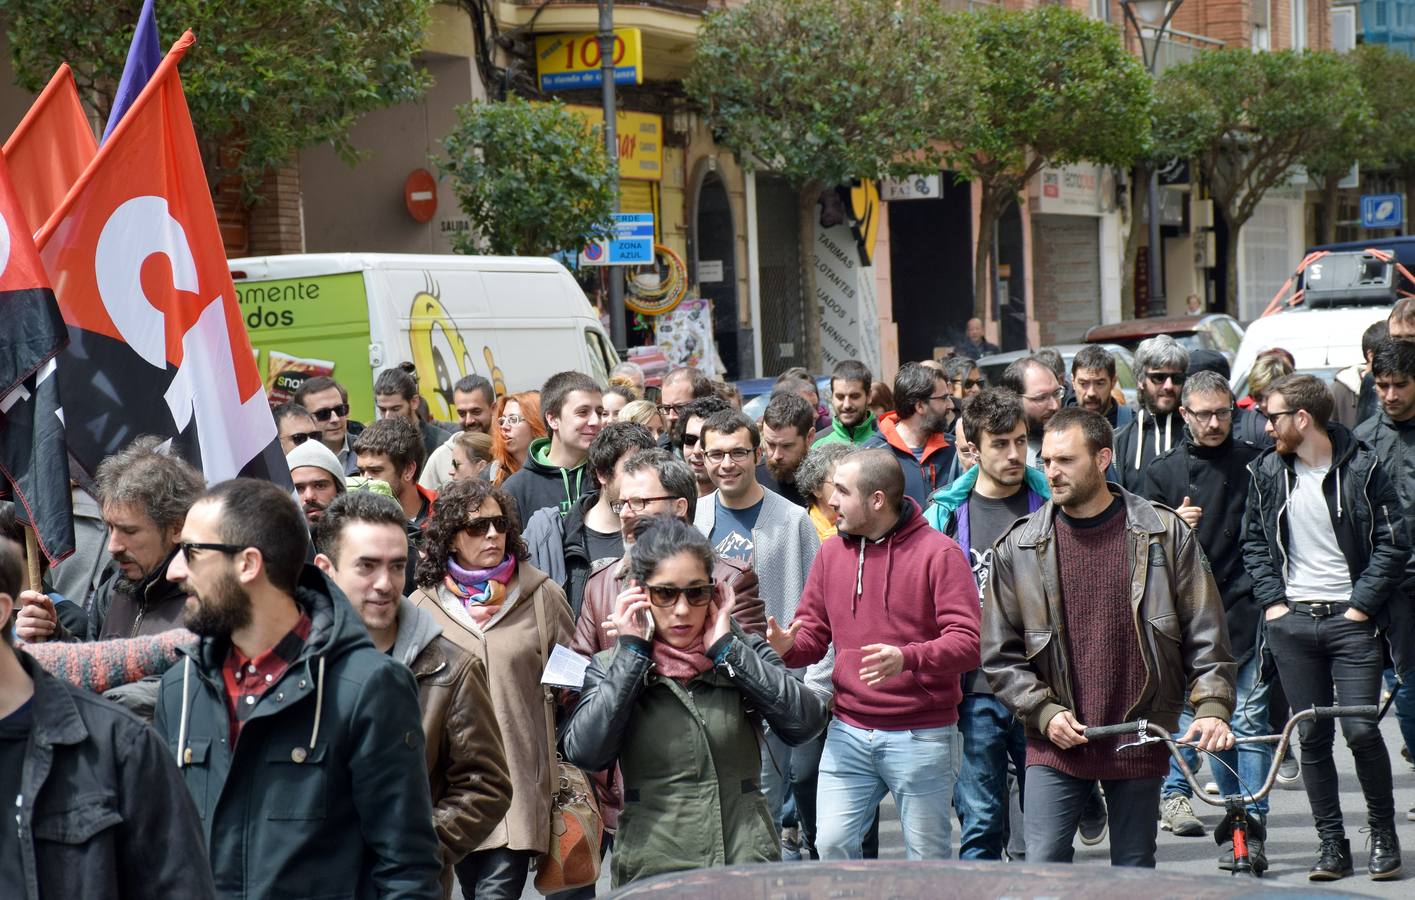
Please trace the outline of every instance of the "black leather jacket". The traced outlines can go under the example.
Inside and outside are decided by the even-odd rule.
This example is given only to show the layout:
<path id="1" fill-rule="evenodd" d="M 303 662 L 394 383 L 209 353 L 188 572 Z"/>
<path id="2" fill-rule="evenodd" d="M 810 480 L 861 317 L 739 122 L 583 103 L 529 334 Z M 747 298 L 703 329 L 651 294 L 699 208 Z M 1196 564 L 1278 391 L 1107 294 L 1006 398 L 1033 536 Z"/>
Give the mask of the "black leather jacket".
<path id="1" fill-rule="evenodd" d="M 1345 557 L 1353 585 L 1350 603 L 1385 629 L 1397 673 L 1403 673 L 1415 665 L 1415 619 L 1400 590 L 1410 558 L 1410 548 L 1400 499 L 1395 486 L 1374 452 L 1343 426 L 1333 423 L 1326 428 L 1333 445 L 1333 461 L 1322 487 L 1338 541 Z M 1255 600 L 1261 608 L 1286 601 L 1288 526 L 1285 509 L 1295 476 L 1292 457 L 1280 456 L 1274 448 L 1247 466 L 1252 480 L 1244 521 L 1243 553 L 1245 566 L 1252 578 Z"/>

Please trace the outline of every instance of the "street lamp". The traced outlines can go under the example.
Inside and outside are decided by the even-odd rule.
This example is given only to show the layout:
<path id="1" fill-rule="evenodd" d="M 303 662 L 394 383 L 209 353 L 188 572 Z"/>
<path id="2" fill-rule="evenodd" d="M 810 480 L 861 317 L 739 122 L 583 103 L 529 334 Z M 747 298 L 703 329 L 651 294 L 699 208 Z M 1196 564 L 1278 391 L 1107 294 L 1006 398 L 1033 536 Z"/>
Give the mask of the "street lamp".
<path id="1" fill-rule="evenodd" d="M 1153 79 L 1156 75 L 1160 46 L 1172 18 L 1184 0 L 1118 0 L 1125 18 L 1134 28 L 1141 47 L 1142 60 Z M 1152 167 L 1148 184 L 1147 201 L 1149 234 L 1148 273 L 1149 296 L 1146 312 L 1150 315 L 1162 314 L 1165 310 L 1159 207 L 1159 177 L 1157 167 Z M 1151 45 L 1146 46 L 1145 29 L 1151 33 Z"/>

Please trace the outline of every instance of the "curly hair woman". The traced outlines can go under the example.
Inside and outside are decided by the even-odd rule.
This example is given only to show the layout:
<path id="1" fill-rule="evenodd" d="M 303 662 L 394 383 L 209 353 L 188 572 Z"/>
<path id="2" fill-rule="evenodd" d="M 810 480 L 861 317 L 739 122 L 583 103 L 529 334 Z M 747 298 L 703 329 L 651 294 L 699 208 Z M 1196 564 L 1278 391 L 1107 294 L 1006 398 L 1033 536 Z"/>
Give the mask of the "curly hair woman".
<path id="1" fill-rule="evenodd" d="M 515 505 L 505 491 L 479 479 L 454 481 L 440 494 L 424 539 L 424 557 L 418 562 L 416 604 L 441 624 L 443 636 L 483 658 L 497 721 L 503 738 L 513 789 L 511 810 L 482 845 L 456 865 L 458 879 L 466 896 L 521 896 L 531 859 L 547 849 L 553 774 L 559 771 L 549 722 L 555 713 L 539 679 L 552 648 L 558 643 L 569 645 L 574 624 L 563 591 L 542 572 L 525 562 L 527 551 Z"/>

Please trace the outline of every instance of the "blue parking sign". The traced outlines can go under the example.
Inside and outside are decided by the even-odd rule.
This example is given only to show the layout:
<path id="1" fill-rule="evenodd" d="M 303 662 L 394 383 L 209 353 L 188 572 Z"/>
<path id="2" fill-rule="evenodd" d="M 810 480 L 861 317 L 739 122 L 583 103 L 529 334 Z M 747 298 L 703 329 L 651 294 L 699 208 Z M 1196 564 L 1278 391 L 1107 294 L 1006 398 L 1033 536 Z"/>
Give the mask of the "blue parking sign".
<path id="1" fill-rule="evenodd" d="M 1379 195 L 1363 195 L 1360 199 L 1361 219 L 1362 227 L 1369 229 L 1381 229 L 1400 228 L 1404 222 L 1404 196 L 1400 194 L 1381 194 Z"/>

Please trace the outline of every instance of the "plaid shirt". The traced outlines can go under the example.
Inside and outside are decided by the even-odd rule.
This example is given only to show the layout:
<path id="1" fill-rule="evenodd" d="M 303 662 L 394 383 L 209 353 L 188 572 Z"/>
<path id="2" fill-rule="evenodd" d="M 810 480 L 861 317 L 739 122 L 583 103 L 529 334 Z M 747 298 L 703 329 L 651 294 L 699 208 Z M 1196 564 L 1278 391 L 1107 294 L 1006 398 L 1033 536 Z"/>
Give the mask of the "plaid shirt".
<path id="1" fill-rule="evenodd" d="M 279 680 L 298 657 L 311 629 L 312 621 L 307 613 L 302 612 L 301 617 L 292 630 L 273 647 L 253 659 L 247 657 L 232 643 L 223 667 L 223 679 L 225 684 L 230 725 L 230 739 L 233 747 L 245 720 L 253 710 L 259 698 Z"/>

